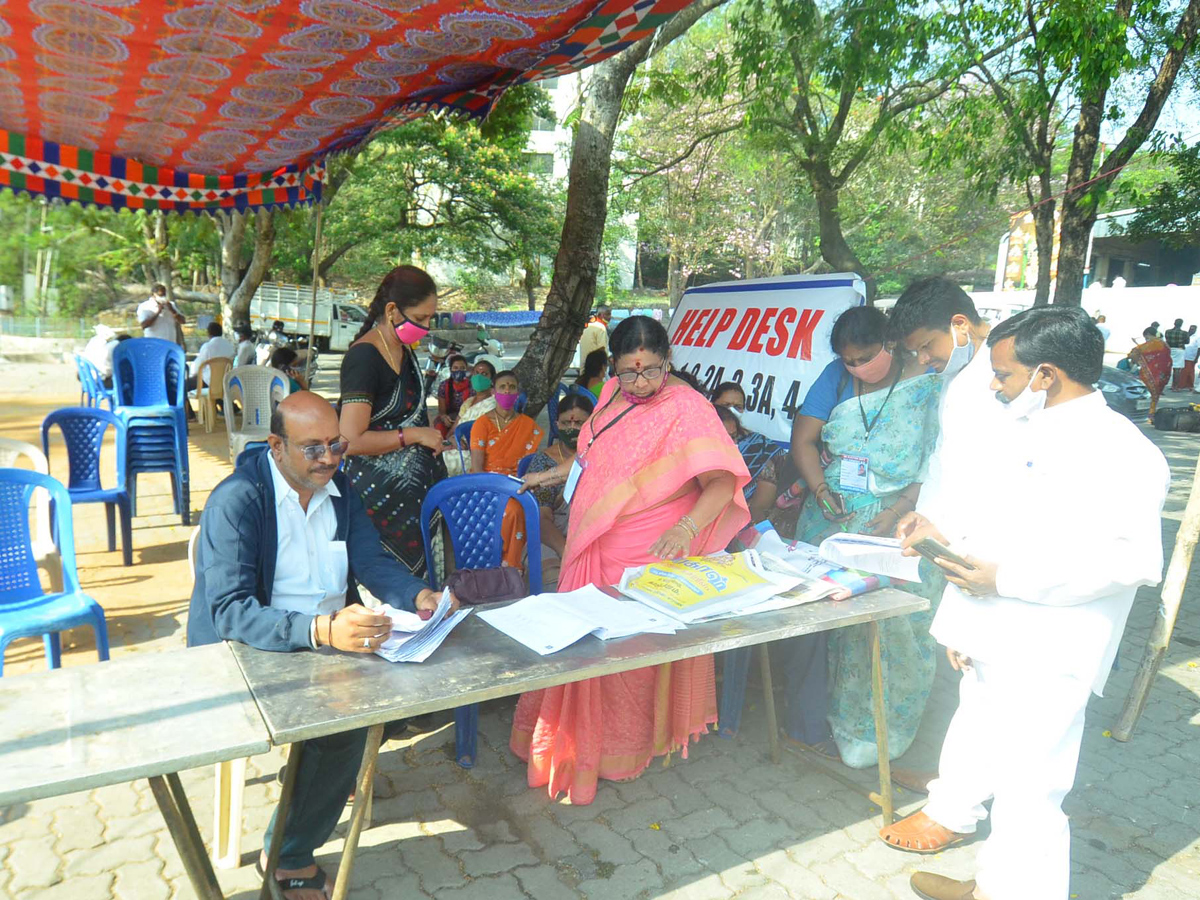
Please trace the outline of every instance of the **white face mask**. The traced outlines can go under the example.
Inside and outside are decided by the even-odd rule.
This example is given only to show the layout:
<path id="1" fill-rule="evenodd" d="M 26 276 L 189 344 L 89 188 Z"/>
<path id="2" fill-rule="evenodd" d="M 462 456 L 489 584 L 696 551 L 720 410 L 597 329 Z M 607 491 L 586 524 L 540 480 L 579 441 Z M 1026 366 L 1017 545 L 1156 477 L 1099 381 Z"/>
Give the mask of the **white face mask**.
<path id="1" fill-rule="evenodd" d="M 951 355 L 941 373 L 942 377 L 952 377 L 968 365 L 974 356 L 975 350 L 975 345 L 968 333 L 965 346 L 959 346 L 957 342 L 957 333 L 951 325 L 950 335 L 954 345 Z"/>
<path id="2" fill-rule="evenodd" d="M 1034 368 L 1030 378 L 1030 382 L 1018 396 L 1005 404 L 1006 410 L 1016 419 L 1026 418 L 1045 407 L 1047 396 L 1046 390 L 1033 391 L 1032 382 L 1040 370 L 1040 364 Z"/>

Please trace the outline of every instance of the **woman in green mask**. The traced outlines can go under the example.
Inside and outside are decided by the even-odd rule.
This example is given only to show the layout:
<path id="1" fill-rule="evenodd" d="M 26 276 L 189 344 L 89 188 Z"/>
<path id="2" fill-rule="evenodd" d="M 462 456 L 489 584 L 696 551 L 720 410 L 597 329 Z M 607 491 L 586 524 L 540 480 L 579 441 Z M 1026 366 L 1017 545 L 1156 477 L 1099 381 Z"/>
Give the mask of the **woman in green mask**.
<path id="1" fill-rule="evenodd" d="M 464 422 L 473 421 L 496 408 L 494 393 L 494 383 L 496 375 L 496 369 L 489 361 L 481 359 L 474 364 L 470 378 L 472 395 L 464 401 L 459 411 L 457 422 L 460 426 Z"/>
<path id="2" fill-rule="evenodd" d="M 564 485 L 533 488 L 532 492 L 539 503 L 542 551 L 543 590 L 552 591 L 557 587 L 561 558 L 564 552 L 570 508 L 563 496 Z M 570 465 L 576 454 L 576 443 L 583 425 L 592 413 L 594 406 L 589 397 L 579 393 L 569 393 L 559 402 L 557 420 L 558 440 L 534 455 L 527 472 L 531 473 L 551 470 L 564 463 Z"/>

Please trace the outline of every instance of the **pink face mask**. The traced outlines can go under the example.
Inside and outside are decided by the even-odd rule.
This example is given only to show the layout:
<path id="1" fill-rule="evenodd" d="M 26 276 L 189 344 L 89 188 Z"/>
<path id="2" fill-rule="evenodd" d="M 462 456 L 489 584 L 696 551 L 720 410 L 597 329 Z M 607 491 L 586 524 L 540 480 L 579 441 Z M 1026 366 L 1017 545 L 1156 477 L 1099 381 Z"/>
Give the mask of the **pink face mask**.
<path id="1" fill-rule="evenodd" d="M 514 408 L 519 396 L 517 393 L 504 393 L 496 392 L 494 396 L 498 407 L 506 411 L 510 411 Z"/>
<path id="2" fill-rule="evenodd" d="M 853 376 L 868 384 L 876 384 L 886 378 L 892 367 L 893 357 L 886 349 L 882 349 L 868 362 L 859 366 L 846 366 L 847 371 Z"/>
<path id="3" fill-rule="evenodd" d="M 399 341 L 404 344 L 415 344 L 429 334 L 429 329 L 416 324 L 401 313 L 403 321 L 398 325 L 394 326 L 395 332 Z"/>

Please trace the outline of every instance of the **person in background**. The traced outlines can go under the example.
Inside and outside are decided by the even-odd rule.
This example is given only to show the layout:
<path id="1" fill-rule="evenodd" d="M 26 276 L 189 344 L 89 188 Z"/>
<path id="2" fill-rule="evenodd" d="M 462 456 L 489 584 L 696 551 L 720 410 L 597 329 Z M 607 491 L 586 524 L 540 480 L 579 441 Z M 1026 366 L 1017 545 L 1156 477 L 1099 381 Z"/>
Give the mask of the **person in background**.
<path id="1" fill-rule="evenodd" d="M 301 392 L 287 396 L 271 415 L 268 451 L 253 456 L 215 487 L 204 507 L 196 547 L 196 575 L 187 626 L 188 647 L 233 640 L 269 652 L 299 652 L 326 646 L 348 653 L 372 653 L 391 635 L 391 621 L 360 604 L 358 585 L 362 584 L 379 600 L 406 611 L 435 610 L 441 597 L 385 553 L 362 505 L 338 466 L 348 445 L 331 404 L 316 394 Z M 365 745 L 366 728 L 309 740 L 301 760 L 296 791 L 286 819 L 278 868 L 273 873 L 288 900 L 326 896 L 327 874 L 317 866 L 313 853 L 330 838 L 352 790 Z M 273 815 L 264 838 L 260 867 L 266 863 L 266 850 L 280 821 Z"/>
<path id="2" fill-rule="evenodd" d="M 961 673 L 959 703 L 942 746 L 937 779 L 929 783 L 929 801 L 922 810 L 881 831 L 881 838 L 901 850 L 929 852 L 918 836 L 939 828 L 941 847 L 964 840 L 989 813 L 982 804 L 991 797 L 991 833 L 977 852 L 974 880 L 962 881 L 927 872 L 913 873 L 910 883 L 916 894 L 929 900 L 1067 900 L 1070 890 L 1070 827 L 1061 805 L 1074 783 L 1089 694 L 1101 694 L 1113 665 L 1138 586 L 1158 584 L 1163 564 L 1161 513 L 1171 474 L 1161 451 L 1132 423 L 1109 408 L 1094 387 L 1103 365 L 1103 338 L 1079 307 L 1048 306 L 1028 309 L 995 326 L 988 338 L 995 400 L 1012 426 L 990 437 L 1003 445 L 999 466 L 957 488 L 945 505 L 958 507 L 953 532 L 932 519 L 913 513 L 896 530 L 905 547 L 931 537 L 964 558 L 971 568 L 938 559 L 949 581 L 932 627 L 953 668 Z"/>
<path id="3" fill-rule="evenodd" d="M 836 357 L 814 382 L 793 425 L 792 452 L 809 493 L 799 515 L 795 538 L 814 545 L 840 530 L 890 536 L 903 516 L 915 509 L 922 474 L 936 442 L 941 380 L 910 354 L 893 355 L 886 340 L 887 317 L 875 307 L 858 306 L 841 313 L 831 330 L 830 343 Z M 865 626 L 852 626 L 832 633 L 805 636 L 789 641 L 787 737 L 856 768 L 877 764 L 868 630 Z M 887 656 L 887 708 L 889 747 L 893 757 L 903 754 L 914 741 L 936 673 L 936 644 L 928 632 L 932 613 L 895 618 L 880 624 L 881 643 Z M 822 448 L 827 449 L 829 462 L 822 461 Z M 832 746 L 825 740 L 831 728 Z"/>
<path id="4" fill-rule="evenodd" d="M 1161 330 L 1160 323 L 1157 321 L 1153 321 L 1147 330 L 1153 330 L 1155 336 L 1161 340 L 1164 336 Z"/>
<path id="5" fill-rule="evenodd" d="M 441 457 L 443 442 L 441 434 L 429 425 L 426 400 L 434 372 L 423 372 L 413 346 L 427 334 L 437 310 L 437 284 L 419 267 L 404 265 L 392 269 L 381 283 L 367 311 L 367 318 L 342 362 L 340 416 L 342 434 L 351 442 L 344 468 L 386 547 L 416 577 L 425 577 L 426 566 L 419 510 L 429 489 L 446 474 Z M 440 517 L 433 522 L 435 566 L 442 562 Z"/>
<path id="6" fill-rule="evenodd" d="M 459 410 L 458 423 L 473 421 L 496 408 L 494 383 L 497 376 L 497 370 L 491 362 L 486 360 L 477 360 L 471 371 L 469 381 L 472 393 L 463 403 Z"/>
<path id="7" fill-rule="evenodd" d="M 581 369 L 591 354 L 597 350 L 603 350 L 607 360 L 609 353 L 609 342 L 608 327 L 611 320 L 611 309 L 607 306 L 601 305 L 596 311 L 587 324 L 580 338 L 578 347 Z"/>
<path id="8" fill-rule="evenodd" d="M 105 324 L 96 324 L 94 328 L 94 336 L 89 339 L 80 355 L 94 366 L 99 374 L 104 388 L 111 389 L 113 381 L 112 352 L 115 347 L 117 336 L 115 330 Z"/>
<path id="9" fill-rule="evenodd" d="M 471 463 L 473 472 L 486 472 L 515 476 L 520 459 L 536 452 L 541 442 L 542 432 L 533 419 L 515 410 L 519 394 L 519 386 L 515 373 L 506 370 L 496 375 L 495 386 L 496 408 L 475 420 L 471 433 Z M 509 500 L 503 518 L 502 531 L 504 564 L 522 569 L 526 545 L 524 514 L 516 500 Z"/>
<path id="10" fill-rule="evenodd" d="M 273 351 L 268 361 L 268 366 L 282 372 L 288 376 L 290 391 L 294 392 L 308 389 L 303 372 L 298 366 L 298 354 L 294 349 L 284 346 L 280 346 Z"/>
<path id="11" fill-rule="evenodd" d="M 1200 357 L 1200 334 L 1197 330 L 1197 325 L 1189 326 L 1189 342 L 1185 350 L 1183 371 L 1180 380 L 1180 389 L 1195 389 L 1195 370 L 1197 358 Z"/>
<path id="12" fill-rule="evenodd" d="M 450 376 L 443 382 L 438 391 L 438 414 L 434 426 L 444 438 L 451 433 L 456 424 L 461 407 L 470 396 L 471 388 L 469 377 L 467 360 L 462 356 L 457 354 L 449 357 L 449 366 Z"/>
<path id="13" fill-rule="evenodd" d="M 290 344 L 290 339 L 284 329 L 284 324 L 282 320 L 274 320 L 270 329 L 265 336 L 266 342 L 273 346 L 284 346 Z"/>
<path id="14" fill-rule="evenodd" d="M 234 331 L 238 341 L 235 352 L 234 361 L 234 366 L 255 365 L 256 347 L 253 331 L 248 324 L 242 323 L 235 327 Z"/>
<path id="15" fill-rule="evenodd" d="M 579 376 L 575 383 L 580 387 L 588 391 L 597 399 L 607 379 L 608 365 L 608 358 L 605 350 L 598 349 L 591 352 L 586 358 Z"/>
<path id="16" fill-rule="evenodd" d="M 173 302 L 167 299 L 166 285 L 156 284 L 153 288 L 151 296 L 138 306 L 136 315 L 145 337 L 153 337 L 176 343 L 180 328 L 185 320 L 183 316 Z"/>
<path id="17" fill-rule="evenodd" d="M 724 382 L 715 387 L 711 394 L 713 405 L 735 416 L 737 423 L 734 439 L 752 478 L 744 491 L 753 522 L 759 522 L 768 517 L 778 496 L 780 479 L 788 476 L 787 466 L 780 467 L 780 456 L 786 456 L 786 450 L 764 435 L 749 430 L 741 424 L 746 404 L 745 392 L 737 382 Z"/>
<path id="18" fill-rule="evenodd" d="M 1143 342 L 1135 347 L 1129 354 L 1132 366 L 1136 367 L 1138 375 L 1151 394 L 1151 404 L 1148 417 L 1152 423 L 1160 398 L 1171 378 L 1173 365 L 1172 352 L 1164 340 L 1157 336 L 1157 332 L 1152 325 L 1143 331 Z"/>
<path id="19" fill-rule="evenodd" d="M 1111 330 L 1106 323 L 1106 316 L 1102 314 L 1098 314 L 1095 321 L 1097 328 L 1101 333 L 1106 343 L 1111 338 Z"/>
<path id="20" fill-rule="evenodd" d="M 223 358 L 229 360 L 231 366 L 237 353 L 237 349 L 233 343 L 223 336 L 223 330 L 221 324 L 214 321 L 207 326 L 207 333 L 210 338 L 200 346 L 196 356 L 188 365 L 188 376 L 185 383 L 186 390 L 190 392 L 196 389 L 201 368 L 211 359 Z"/>
<path id="21" fill-rule="evenodd" d="M 777 447 L 775 452 L 765 464 L 758 465 L 757 457 L 748 458 L 743 452 L 743 459 L 751 473 L 752 479 L 744 491 L 751 517 L 750 522 L 756 523 L 767 519 L 774 510 L 774 504 L 778 494 L 778 481 L 777 462 L 786 458 L 786 452 Z M 730 438 L 740 447 L 741 442 L 754 434 L 744 430 L 736 413 L 730 407 L 714 404 L 718 417 Z"/>
<path id="22" fill-rule="evenodd" d="M 627 568 L 724 550 L 750 518 L 742 493 L 750 475 L 707 398 L 674 377 L 669 370 L 670 344 L 665 328 L 651 317 L 631 315 L 613 330 L 611 346 L 616 375 L 603 389 L 597 408 L 581 431 L 576 459 L 553 469 L 525 476 L 526 490 L 566 482 L 571 504 L 570 526 L 559 581 L 559 591 L 615 584 Z M 632 780 L 656 757 L 679 751 L 686 759 L 690 742 L 705 734 L 717 719 L 713 657 L 707 655 L 522 694 L 514 718 L 509 748 L 528 764 L 528 785 L 547 786 L 552 798 L 564 792 L 574 805 L 593 801 L 600 779 Z"/>
<path id="23" fill-rule="evenodd" d="M 565 550 L 570 511 L 570 505 L 561 486 L 544 486 L 534 489 L 533 493 L 539 504 L 542 548 L 542 567 L 544 591 L 557 590 L 562 558 Z M 562 465 L 569 466 L 576 456 L 578 437 L 583 426 L 594 410 L 594 405 L 590 399 L 579 393 L 570 393 L 559 402 L 557 419 L 558 441 L 535 454 L 529 465 L 527 475 L 550 470 Z"/>
<path id="24" fill-rule="evenodd" d="M 1190 339 L 1190 334 L 1182 328 L 1184 319 L 1175 319 L 1174 327 L 1167 330 L 1164 337 L 1166 344 L 1170 350 L 1173 379 L 1172 387 L 1176 390 L 1180 389 L 1179 382 L 1184 364 L 1186 347 Z"/>

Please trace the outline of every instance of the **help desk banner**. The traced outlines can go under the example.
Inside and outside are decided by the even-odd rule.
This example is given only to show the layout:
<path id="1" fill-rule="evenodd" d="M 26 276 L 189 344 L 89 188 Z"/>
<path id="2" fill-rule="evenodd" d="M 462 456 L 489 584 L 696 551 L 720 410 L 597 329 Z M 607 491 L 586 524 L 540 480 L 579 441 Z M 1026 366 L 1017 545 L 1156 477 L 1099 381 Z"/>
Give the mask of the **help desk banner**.
<path id="1" fill-rule="evenodd" d="M 852 273 L 810 276 L 789 276 L 705 285 L 685 291 L 669 325 L 673 364 L 697 377 L 708 391 L 724 381 L 739 382 L 747 396 L 745 414 L 740 418 L 744 428 L 790 443 L 792 422 L 801 407 L 810 385 L 834 357 L 828 341 L 835 320 L 845 309 L 865 303 L 865 284 Z"/>

